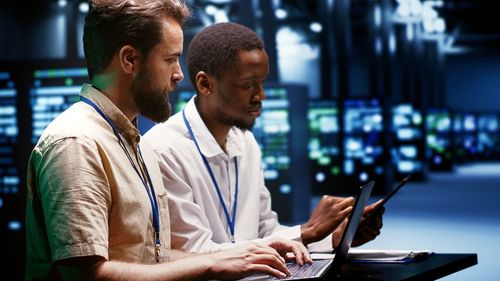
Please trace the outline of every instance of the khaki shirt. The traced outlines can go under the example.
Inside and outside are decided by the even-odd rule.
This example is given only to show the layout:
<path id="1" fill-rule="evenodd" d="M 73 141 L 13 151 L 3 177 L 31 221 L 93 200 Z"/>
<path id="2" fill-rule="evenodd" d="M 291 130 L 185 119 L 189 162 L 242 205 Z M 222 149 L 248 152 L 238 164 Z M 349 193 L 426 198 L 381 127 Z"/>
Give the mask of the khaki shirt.
<path id="1" fill-rule="evenodd" d="M 54 261 L 75 257 L 92 256 L 100 256 L 108 260 L 113 260 L 137 263 L 153 263 L 155 258 L 154 233 L 151 204 L 144 186 L 125 153 L 111 127 L 95 109 L 86 103 L 78 102 L 61 114 L 46 128 L 32 152 L 29 162 L 27 188 L 28 193 L 26 215 L 27 253 L 26 279 L 51 278 L 58 276 L 54 266 Z M 80 94 L 96 104 L 112 121 L 123 137 L 128 151 L 136 166 L 140 167 L 138 147 L 140 142 L 140 150 L 154 186 L 160 213 L 161 258 L 166 260 L 170 246 L 170 225 L 166 194 L 156 158 L 149 146 L 143 141 L 137 129 L 114 104 L 101 93 L 90 85 L 84 85 Z"/>

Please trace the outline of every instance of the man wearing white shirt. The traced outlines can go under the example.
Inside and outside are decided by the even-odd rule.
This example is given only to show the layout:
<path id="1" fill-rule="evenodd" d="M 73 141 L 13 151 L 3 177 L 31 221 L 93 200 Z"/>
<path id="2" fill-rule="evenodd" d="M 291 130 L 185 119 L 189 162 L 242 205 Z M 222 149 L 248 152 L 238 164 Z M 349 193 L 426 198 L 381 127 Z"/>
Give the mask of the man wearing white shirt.
<path id="1" fill-rule="evenodd" d="M 80 101 L 68 108 L 47 126 L 32 152 L 28 165 L 26 217 L 26 280 L 192 280 L 235 279 L 261 272 L 281 278 L 291 274 L 285 263 L 286 253 L 293 252 L 298 264 L 312 262 L 304 246 L 297 242 L 276 239 L 268 243 L 251 243 L 216 253 L 206 254 L 192 254 L 170 249 L 170 226 L 177 223 L 170 219 L 161 173 L 154 153 L 142 139 L 137 128 L 137 117 L 140 113 L 158 122 L 166 120 L 169 116 L 168 96 L 184 77 L 179 62 L 183 47 L 182 24 L 191 12 L 182 0 L 92 0 L 85 22 L 83 36 L 85 55 L 91 84 L 84 85 L 81 91 Z"/>
<path id="2" fill-rule="evenodd" d="M 261 103 L 264 98 L 263 84 L 269 71 L 269 63 L 262 40 L 251 30 L 235 23 L 223 23 L 209 26 L 196 35 L 189 45 L 187 58 L 191 81 L 198 94 L 189 101 L 183 111 L 170 118 L 167 122 L 158 124 L 145 134 L 145 138 L 151 145 L 159 158 L 164 184 L 167 189 L 171 219 L 177 223 L 172 225 L 172 247 L 195 252 L 211 252 L 230 247 L 245 241 L 278 237 L 301 241 L 306 245 L 320 241 L 322 250 L 330 250 L 337 245 L 354 202 L 354 198 L 343 198 L 324 196 L 308 222 L 302 225 L 289 227 L 279 224 L 277 215 L 271 208 L 270 194 L 265 186 L 261 162 L 261 152 L 251 131 L 256 118 L 260 115 Z M 354 244 L 359 245 L 375 238 L 380 232 L 382 222 L 380 213 L 374 220 L 361 226 Z M 367 214 L 377 203 L 367 207 Z"/>

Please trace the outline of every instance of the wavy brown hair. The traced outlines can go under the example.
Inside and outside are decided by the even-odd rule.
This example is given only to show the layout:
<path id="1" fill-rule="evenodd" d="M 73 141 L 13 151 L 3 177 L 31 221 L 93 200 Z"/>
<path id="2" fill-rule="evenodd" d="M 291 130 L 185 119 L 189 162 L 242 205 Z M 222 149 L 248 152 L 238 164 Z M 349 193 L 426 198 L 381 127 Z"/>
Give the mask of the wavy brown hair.
<path id="1" fill-rule="evenodd" d="M 85 20 L 83 38 L 84 52 L 90 79 L 92 80 L 95 73 L 99 73 L 105 69 L 111 61 L 115 52 L 123 46 L 130 45 L 140 50 L 145 57 L 147 57 L 151 49 L 160 42 L 162 34 L 162 18 L 169 17 L 173 18 L 182 25 L 191 13 L 189 8 L 182 0 L 91 0 L 89 12 Z"/>

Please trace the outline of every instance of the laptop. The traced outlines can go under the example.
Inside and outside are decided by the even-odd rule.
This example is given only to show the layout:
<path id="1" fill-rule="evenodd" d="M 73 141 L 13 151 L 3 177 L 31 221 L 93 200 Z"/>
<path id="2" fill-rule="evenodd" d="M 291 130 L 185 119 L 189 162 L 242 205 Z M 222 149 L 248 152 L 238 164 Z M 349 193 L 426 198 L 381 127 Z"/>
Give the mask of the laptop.
<path id="1" fill-rule="evenodd" d="M 350 214 L 348 223 L 344 231 L 339 246 L 334 250 L 335 255 L 333 259 L 314 260 L 311 265 L 305 265 L 301 267 L 294 263 L 287 263 L 288 268 L 292 273 L 292 275 L 284 279 L 280 279 L 263 275 L 253 275 L 241 280 L 264 280 L 268 281 L 273 280 L 323 280 L 326 274 L 340 274 L 341 268 L 345 261 L 355 234 L 362 217 L 363 212 L 369 198 L 375 182 L 371 181 L 360 188 L 356 195 L 353 210 Z"/>

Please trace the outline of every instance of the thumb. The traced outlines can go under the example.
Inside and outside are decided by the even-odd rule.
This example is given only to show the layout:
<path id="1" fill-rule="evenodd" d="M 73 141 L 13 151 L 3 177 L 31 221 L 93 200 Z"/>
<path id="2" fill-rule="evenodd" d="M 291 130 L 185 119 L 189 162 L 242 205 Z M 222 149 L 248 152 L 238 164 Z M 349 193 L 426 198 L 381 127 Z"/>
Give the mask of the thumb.
<path id="1" fill-rule="evenodd" d="M 370 212 L 374 210 L 380 206 L 383 202 L 383 199 L 382 199 L 378 200 L 378 201 L 374 203 L 369 205 L 370 206 L 366 206 L 364 212 Z"/>

